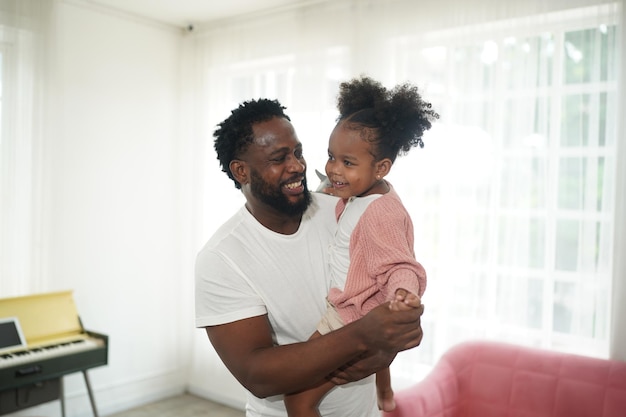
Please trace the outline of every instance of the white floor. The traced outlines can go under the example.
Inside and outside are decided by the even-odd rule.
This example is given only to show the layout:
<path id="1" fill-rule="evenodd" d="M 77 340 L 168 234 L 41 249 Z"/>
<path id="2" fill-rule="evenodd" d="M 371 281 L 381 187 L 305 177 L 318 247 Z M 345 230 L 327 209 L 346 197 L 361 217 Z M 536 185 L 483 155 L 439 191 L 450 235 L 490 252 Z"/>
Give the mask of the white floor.
<path id="1" fill-rule="evenodd" d="M 123 412 L 111 415 L 108 417 L 245 417 L 244 411 L 236 410 L 220 404 L 188 394 L 184 394 L 155 402 Z"/>

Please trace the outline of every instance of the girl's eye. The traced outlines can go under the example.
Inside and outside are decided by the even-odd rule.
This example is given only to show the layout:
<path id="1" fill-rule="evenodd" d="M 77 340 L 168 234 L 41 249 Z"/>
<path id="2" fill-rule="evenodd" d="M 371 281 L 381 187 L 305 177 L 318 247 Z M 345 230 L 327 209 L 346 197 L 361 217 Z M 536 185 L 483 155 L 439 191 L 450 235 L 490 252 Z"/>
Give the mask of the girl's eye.
<path id="1" fill-rule="evenodd" d="M 347 166 L 352 166 L 353 164 L 349 161 L 344 161 L 344 165 Z"/>

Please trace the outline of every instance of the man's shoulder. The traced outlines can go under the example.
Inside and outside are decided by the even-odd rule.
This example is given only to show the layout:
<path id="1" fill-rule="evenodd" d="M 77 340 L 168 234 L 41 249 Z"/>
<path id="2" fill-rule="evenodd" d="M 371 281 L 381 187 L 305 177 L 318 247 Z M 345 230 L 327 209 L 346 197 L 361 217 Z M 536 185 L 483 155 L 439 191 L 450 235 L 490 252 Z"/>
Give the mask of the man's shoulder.
<path id="1" fill-rule="evenodd" d="M 229 219 L 228 219 L 217 228 L 202 248 L 201 252 L 210 250 L 213 248 L 222 246 L 224 241 L 232 239 L 238 235 L 242 229 L 246 227 L 245 214 L 240 207 Z"/>
<path id="2" fill-rule="evenodd" d="M 339 199 L 338 197 L 330 195 L 325 193 L 319 192 L 314 192 L 312 194 L 314 202 L 316 202 L 320 205 L 325 206 L 327 205 L 334 208 L 337 203 Z"/>
<path id="3" fill-rule="evenodd" d="M 319 192 L 314 192 L 312 195 L 312 201 L 306 213 L 305 217 L 307 217 L 315 222 L 320 221 L 329 221 L 334 222 L 334 212 L 336 204 L 339 200 L 337 197 Z"/>

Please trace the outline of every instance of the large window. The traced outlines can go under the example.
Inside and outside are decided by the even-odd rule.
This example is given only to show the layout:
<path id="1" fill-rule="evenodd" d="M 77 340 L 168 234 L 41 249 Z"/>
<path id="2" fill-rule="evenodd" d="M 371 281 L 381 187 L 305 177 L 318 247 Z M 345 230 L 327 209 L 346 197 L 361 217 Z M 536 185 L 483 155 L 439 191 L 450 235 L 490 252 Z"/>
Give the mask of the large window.
<path id="1" fill-rule="evenodd" d="M 428 40 L 431 44 L 403 39 L 396 44 L 400 75 L 412 79 L 411 73 L 428 82 L 427 90 L 442 115 L 441 122 L 428 136 L 424 153 L 410 155 L 396 181 L 404 202 L 410 206 L 416 229 L 417 256 L 427 264 L 429 287 L 425 301 L 429 314 L 425 315 L 426 337 L 421 348 L 402 355 L 407 357 L 396 362 L 396 372 L 414 376 L 416 363 L 430 363 L 453 343 L 468 338 L 483 337 L 599 356 L 608 355 L 616 150 L 616 28 L 614 16 L 607 14 L 598 19 L 598 10 L 551 15 L 547 27 L 510 22 L 489 32 L 476 28 L 470 31 L 435 33 Z M 586 20 L 580 16 L 595 16 Z"/>

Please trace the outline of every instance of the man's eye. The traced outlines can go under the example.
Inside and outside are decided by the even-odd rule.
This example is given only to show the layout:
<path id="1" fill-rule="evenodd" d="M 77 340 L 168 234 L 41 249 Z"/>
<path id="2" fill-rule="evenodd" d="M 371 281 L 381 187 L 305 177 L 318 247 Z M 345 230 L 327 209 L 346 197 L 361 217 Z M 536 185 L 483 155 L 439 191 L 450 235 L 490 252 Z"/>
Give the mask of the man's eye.
<path id="1" fill-rule="evenodd" d="M 303 157 L 303 151 L 301 150 L 296 150 L 294 154 L 297 159 L 302 159 Z"/>

